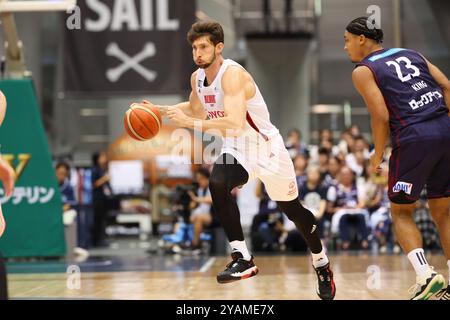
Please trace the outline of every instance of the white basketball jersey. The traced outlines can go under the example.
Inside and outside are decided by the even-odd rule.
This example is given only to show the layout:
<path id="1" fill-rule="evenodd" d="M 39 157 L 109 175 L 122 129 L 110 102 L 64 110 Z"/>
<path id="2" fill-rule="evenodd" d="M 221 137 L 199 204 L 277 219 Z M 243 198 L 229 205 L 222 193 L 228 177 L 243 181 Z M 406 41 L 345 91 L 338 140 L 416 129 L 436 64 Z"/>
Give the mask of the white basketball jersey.
<path id="1" fill-rule="evenodd" d="M 222 87 L 222 78 L 224 73 L 229 66 L 237 66 L 245 70 L 240 64 L 230 59 L 225 59 L 217 75 L 211 84 L 205 85 L 207 81 L 205 81 L 206 75 L 204 69 L 198 69 L 196 77 L 196 92 L 207 114 L 209 119 L 219 118 L 225 116 L 224 109 L 224 93 Z M 279 130 L 271 123 L 267 106 L 256 83 L 255 84 L 256 93 L 251 99 L 247 100 L 247 106 L 246 125 L 243 134 L 252 134 L 257 132 L 266 140 L 268 140 L 278 134 L 279 134 Z M 226 138 L 224 142 L 225 145 L 230 138 Z"/>
<path id="2" fill-rule="evenodd" d="M 258 178 L 263 182 L 270 197 L 275 201 L 290 201 L 298 197 L 298 191 L 293 164 L 279 131 L 271 122 L 267 106 L 255 82 L 255 96 L 246 101 L 247 111 L 245 128 L 236 136 L 224 137 L 221 154 L 230 154 L 242 165 L 249 175 L 249 179 Z M 225 117 L 224 106 L 224 93 L 222 87 L 222 77 L 228 67 L 233 66 L 244 68 L 234 61 L 227 59 L 223 63 L 215 79 L 209 85 L 205 80 L 206 76 L 204 69 L 199 69 L 196 75 L 195 90 L 207 114 L 210 119 Z"/>

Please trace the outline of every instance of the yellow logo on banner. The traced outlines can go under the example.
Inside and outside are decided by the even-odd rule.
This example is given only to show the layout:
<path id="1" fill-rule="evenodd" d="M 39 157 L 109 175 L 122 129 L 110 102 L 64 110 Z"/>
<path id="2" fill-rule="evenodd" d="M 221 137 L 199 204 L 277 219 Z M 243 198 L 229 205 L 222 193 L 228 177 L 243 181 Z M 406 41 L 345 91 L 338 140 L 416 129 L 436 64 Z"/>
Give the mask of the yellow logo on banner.
<path id="1" fill-rule="evenodd" d="M 18 165 L 15 167 L 13 163 L 15 158 L 16 157 L 12 154 L 4 154 L 3 153 L 2 158 L 9 163 L 15 172 L 15 181 L 17 181 L 20 177 L 31 158 L 31 154 L 18 154 L 17 159 L 18 157 Z"/>

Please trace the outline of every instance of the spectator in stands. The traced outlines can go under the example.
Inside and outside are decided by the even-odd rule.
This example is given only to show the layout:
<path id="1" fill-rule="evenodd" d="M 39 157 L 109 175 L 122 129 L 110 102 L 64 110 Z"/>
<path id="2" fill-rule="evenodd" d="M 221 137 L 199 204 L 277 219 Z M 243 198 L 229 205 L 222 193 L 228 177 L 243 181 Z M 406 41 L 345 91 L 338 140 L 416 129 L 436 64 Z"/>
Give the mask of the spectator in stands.
<path id="1" fill-rule="evenodd" d="M 307 179 L 299 188 L 299 197 L 304 206 L 311 210 L 318 221 L 323 215 L 325 211 L 326 207 L 326 188 L 322 185 L 322 181 L 320 173 L 319 167 L 315 166 L 310 166 L 307 170 Z"/>
<path id="2" fill-rule="evenodd" d="M 364 151 L 355 151 L 354 153 L 350 154 L 352 157 L 352 161 L 349 162 L 351 163 L 347 163 L 347 164 L 357 176 L 358 177 L 364 176 L 366 173 L 366 167 L 368 163 L 368 159 L 364 156 Z"/>
<path id="3" fill-rule="evenodd" d="M 333 134 L 331 130 L 329 129 L 321 129 L 319 132 L 319 145 L 324 141 L 329 141 L 333 146 Z"/>
<path id="4" fill-rule="evenodd" d="M 357 187 L 353 171 L 349 167 L 345 166 L 341 168 L 338 179 L 339 183 L 336 187 L 330 187 L 327 197 L 329 202 L 327 211 L 333 214 L 332 219 L 332 233 L 338 233 L 342 243 L 342 249 L 346 250 L 350 248 L 351 240 L 351 227 L 355 227 L 357 232 L 360 247 L 367 249 L 369 245 L 369 232 L 367 224 L 368 216 L 368 211 L 364 208 L 365 204 L 364 190 Z"/>
<path id="5" fill-rule="evenodd" d="M 368 144 L 362 136 L 359 136 L 354 139 L 354 145 L 349 154 L 347 154 L 345 158 L 347 166 L 349 166 L 358 176 L 362 175 L 363 170 L 365 169 L 365 165 L 364 161 L 369 159 L 370 155 L 369 156 Z"/>
<path id="6" fill-rule="evenodd" d="M 295 157 L 293 161 L 294 163 L 294 169 L 296 174 L 297 184 L 298 186 L 302 185 L 305 180 L 306 182 L 306 168 L 307 170 L 309 160 L 308 159 L 305 155 L 300 154 Z"/>
<path id="7" fill-rule="evenodd" d="M 323 140 L 318 144 L 320 145 L 316 145 L 310 146 L 309 150 L 310 160 L 309 162 L 315 165 L 320 165 L 319 161 L 320 153 L 328 153 L 329 156 L 334 155 L 339 155 L 340 151 L 339 147 L 332 144 L 334 143 L 330 140 Z"/>
<path id="8" fill-rule="evenodd" d="M 58 162 L 55 169 L 56 171 L 56 176 L 60 191 L 62 199 L 63 205 L 63 211 L 66 212 L 72 209 L 76 209 L 77 203 L 75 196 L 74 191 L 69 181 L 70 167 L 67 163 L 63 162 Z"/>
<path id="9" fill-rule="evenodd" d="M 105 246 L 105 225 L 109 208 L 109 201 L 112 196 L 112 190 L 110 184 L 110 177 L 108 173 L 108 160 L 106 152 L 102 151 L 94 154 L 92 158 L 93 165 L 91 178 L 93 187 L 93 204 L 94 214 L 92 236 L 94 248 L 95 247 Z"/>
<path id="10" fill-rule="evenodd" d="M 331 186 L 337 186 L 338 183 L 337 178 L 338 175 L 342 166 L 342 160 L 336 156 L 332 156 L 329 160 L 328 167 L 328 171 L 325 176 L 323 180 L 323 182 L 324 186 L 328 188 Z"/>
<path id="11" fill-rule="evenodd" d="M 283 229 L 283 216 L 278 207 L 276 202 L 271 200 L 267 193 L 263 183 L 257 180 L 256 195 L 260 200 L 258 213 L 253 218 L 251 230 L 252 247 L 254 251 L 275 251 L 279 249 L 279 244 Z"/>
<path id="12" fill-rule="evenodd" d="M 418 228 L 421 233 L 423 240 L 423 248 L 430 250 L 439 250 L 441 247 L 440 238 L 435 224 L 431 217 L 430 212 L 427 201 L 427 192 L 425 188 L 421 193 L 419 201 L 418 200 L 416 204 L 417 207 L 413 214 L 414 220 Z"/>
<path id="13" fill-rule="evenodd" d="M 303 142 L 302 141 L 302 135 L 300 130 L 296 128 L 293 128 L 288 131 L 287 141 L 286 139 L 285 145 L 291 157 L 291 159 L 294 159 L 297 155 L 301 155 L 308 156 L 308 152 L 307 145 Z"/>
<path id="14" fill-rule="evenodd" d="M 394 242 L 393 244 L 392 220 L 390 214 L 390 202 L 387 195 L 388 187 L 388 169 L 387 165 L 383 164 L 381 173 L 377 174 L 373 173 L 369 175 L 366 184 L 366 196 L 367 194 L 366 206 L 370 214 L 370 226 L 374 242 L 374 243 L 380 250 L 380 252 L 385 252 L 388 248 L 393 249 Z M 369 172 L 370 168 L 368 164 L 366 171 Z"/>
<path id="15" fill-rule="evenodd" d="M 211 212 L 212 199 L 209 188 L 209 183 L 210 173 L 208 169 L 204 168 L 199 168 L 195 174 L 195 179 L 198 185 L 197 193 L 188 190 L 188 193 L 191 198 L 191 208 L 190 221 L 193 226 L 193 238 L 189 249 L 196 253 L 201 251 L 201 246 L 200 237 L 205 227 L 209 226 L 212 223 L 213 219 Z"/>
<path id="16" fill-rule="evenodd" d="M 344 157 L 352 151 L 354 146 L 355 140 L 354 138 L 348 130 L 341 133 L 341 139 L 338 145 L 340 152 Z"/>
<path id="17" fill-rule="evenodd" d="M 73 224 L 78 214 L 78 204 L 75 198 L 75 194 L 73 188 L 70 183 L 69 179 L 70 173 L 70 167 L 67 163 L 63 162 L 58 162 L 55 168 L 57 181 L 59 186 L 61 196 L 63 205 L 63 222 L 65 226 L 69 226 Z M 84 260 L 89 256 L 88 251 L 80 247 L 76 246 L 74 249 L 74 252 L 77 257 L 78 261 Z"/>
<path id="18" fill-rule="evenodd" d="M 328 171 L 329 162 L 330 154 L 331 150 L 321 147 L 318 151 L 318 156 L 319 154 L 318 161 L 318 169 L 320 173 L 321 180 L 323 180 Z"/>
<path id="19" fill-rule="evenodd" d="M 354 124 L 352 125 L 348 128 L 349 133 L 355 138 L 361 136 L 361 131 L 358 125 Z"/>

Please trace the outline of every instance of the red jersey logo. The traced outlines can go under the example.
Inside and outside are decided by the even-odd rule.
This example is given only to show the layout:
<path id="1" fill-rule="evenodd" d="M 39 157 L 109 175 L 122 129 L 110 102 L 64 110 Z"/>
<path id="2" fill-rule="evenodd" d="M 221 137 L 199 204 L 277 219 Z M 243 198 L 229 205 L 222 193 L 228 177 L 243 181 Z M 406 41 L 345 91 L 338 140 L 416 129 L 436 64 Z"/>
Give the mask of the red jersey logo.
<path id="1" fill-rule="evenodd" d="M 216 118 L 220 118 L 225 116 L 224 111 L 208 111 L 208 115 L 210 119 Z"/>
<path id="2" fill-rule="evenodd" d="M 215 104 L 216 102 L 215 95 L 205 95 L 204 97 L 205 103 L 211 104 Z"/>

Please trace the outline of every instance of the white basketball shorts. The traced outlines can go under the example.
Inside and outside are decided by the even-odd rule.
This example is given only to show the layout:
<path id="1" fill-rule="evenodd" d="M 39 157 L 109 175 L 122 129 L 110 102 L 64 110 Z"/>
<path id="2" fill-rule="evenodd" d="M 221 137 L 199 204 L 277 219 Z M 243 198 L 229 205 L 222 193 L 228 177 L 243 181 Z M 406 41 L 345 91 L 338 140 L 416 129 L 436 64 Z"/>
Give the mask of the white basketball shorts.
<path id="1" fill-rule="evenodd" d="M 253 130 L 249 130 L 246 134 L 236 138 L 225 138 L 223 146 L 221 150 L 221 154 L 227 153 L 232 155 L 245 169 L 249 175 L 249 180 L 259 178 L 264 184 L 270 198 L 275 201 L 289 201 L 298 197 L 298 190 L 293 162 L 284 144 L 283 138 L 279 133 L 269 138 L 269 140 L 265 140 L 262 135 Z"/>

